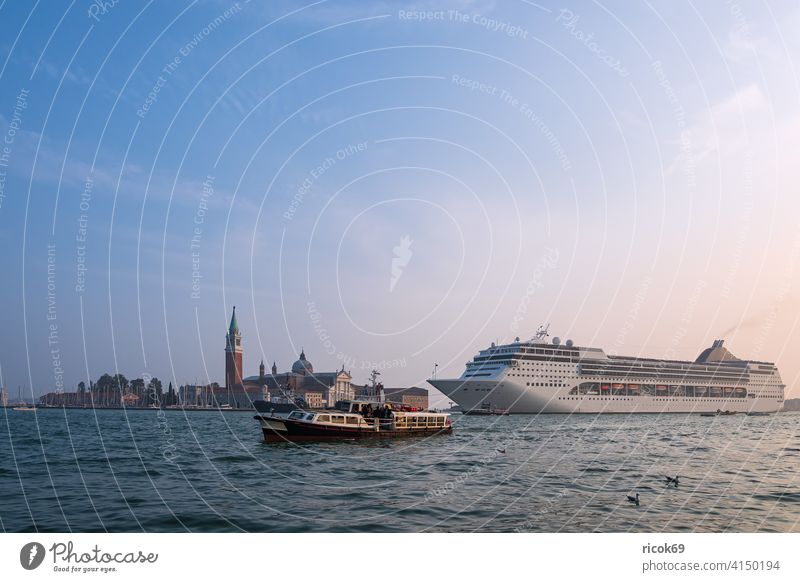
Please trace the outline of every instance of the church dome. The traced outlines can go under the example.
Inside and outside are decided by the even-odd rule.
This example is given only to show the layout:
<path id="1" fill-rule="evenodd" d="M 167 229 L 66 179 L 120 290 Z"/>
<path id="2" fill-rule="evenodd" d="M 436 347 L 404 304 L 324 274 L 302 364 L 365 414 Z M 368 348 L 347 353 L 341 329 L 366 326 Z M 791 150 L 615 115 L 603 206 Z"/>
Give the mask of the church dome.
<path id="1" fill-rule="evenodd" d="M 304 351 L 301 351 L 300 357 L 292 366 L 292 373 L 301 374 L 305 375 L 308 374 L 313 374 L 313 366 L 306 358 Z"/>

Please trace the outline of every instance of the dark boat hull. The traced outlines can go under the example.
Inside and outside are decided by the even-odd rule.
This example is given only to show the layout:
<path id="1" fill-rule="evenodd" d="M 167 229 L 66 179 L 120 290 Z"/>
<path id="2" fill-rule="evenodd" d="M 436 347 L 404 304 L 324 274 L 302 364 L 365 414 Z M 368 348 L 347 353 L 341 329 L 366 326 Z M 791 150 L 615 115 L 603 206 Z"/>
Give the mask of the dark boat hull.
<path id="1" fill-rule="evenodd" d="M 356 427 L 320 425 L 277 418 L 273 418 L 262 416 L 256 416 L 255 419 L 261 421 L 265 442 L 290 442 L 329 441 L 363 439 L 380 439 L 443 435 L 452 433 L 452 426 L 395 430 L 387 429 L 378 431 L 367 427 L 362 428 Z M 265 420 L 271 426 L 265 426 Z"/>

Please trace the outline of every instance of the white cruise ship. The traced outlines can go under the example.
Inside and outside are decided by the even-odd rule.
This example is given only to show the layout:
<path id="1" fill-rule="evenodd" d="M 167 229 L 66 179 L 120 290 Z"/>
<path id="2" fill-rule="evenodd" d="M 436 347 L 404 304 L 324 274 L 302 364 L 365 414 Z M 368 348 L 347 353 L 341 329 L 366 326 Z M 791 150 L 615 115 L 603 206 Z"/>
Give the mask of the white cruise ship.
<path id="1" fill-rule="evenodd" d="M 547 328 L 540 328 L 533 339 L 489 347 L 475 356 L 459 379 L 431 379 L 427 381 L 468 412 L 533 414 L 538 413 L 705 413 L 728 412 L 767 413 L 779 411 L 783 404 L 785 387 L 774 363 L 737 359 L 718 339 L 693 362 L 607 355 L 602 349 L 576 346 L 569 339 L 563 346 L 557 337 L 547 343 Z"/>

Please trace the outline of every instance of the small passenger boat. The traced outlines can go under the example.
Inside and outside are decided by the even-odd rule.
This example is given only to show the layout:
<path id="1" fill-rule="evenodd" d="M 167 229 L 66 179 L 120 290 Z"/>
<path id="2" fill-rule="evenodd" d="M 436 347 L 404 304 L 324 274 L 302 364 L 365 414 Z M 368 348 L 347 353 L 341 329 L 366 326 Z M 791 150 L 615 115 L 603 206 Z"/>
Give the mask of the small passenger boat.
<path id="1" fill-rule="evenodd" d="M 452 433 L 452 423 L 447 413 L 439 413 L 416 411 L 386 404 L 373 408 L 374 403 L 367 401 L 340 401 L 334 409 L 316 410 L 294 410 L 287 416 L 259 414 L 254 417 L 260 423 L 266 442 L 324 441 L 369 438 L 392 438 L 412 436 L 428 436 Z"/>
<path id="2" fill-rule="evenodd" d="M 509 415 L 509 410 L 504 408 L 488 407 L 484 407 L 480 408 L 476 408 L 462 411 L 464 415 L 481 415 L 485 416 L 504 415 Z"/>
<path id="3" fill-rule="evenodd" d="M 733 415 L 737 414 L 737 411 L 733 411 L 727 410 L 723 411 L 718 409 L 716 412 L 705 413 L 701 413 L 700 416 L 705 417 L 726 416 Z"/>

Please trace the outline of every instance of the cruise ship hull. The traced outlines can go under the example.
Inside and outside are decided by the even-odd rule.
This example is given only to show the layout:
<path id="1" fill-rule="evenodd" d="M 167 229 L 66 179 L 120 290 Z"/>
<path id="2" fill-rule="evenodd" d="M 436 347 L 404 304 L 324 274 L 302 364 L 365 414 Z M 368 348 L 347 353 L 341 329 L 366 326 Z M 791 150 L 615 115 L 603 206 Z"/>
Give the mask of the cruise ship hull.
<path id="1" fill-rule="evenodd" d="M 780 410 L 780 401 L 763 398 L 701 398 L 644 396 L 611 396 L 570 394 L 571 387 L 554 389 L 550 388 L 522 386 L 510 380 L 429 379 L 428 382 L 465 410 L 505 409 L 511 414 L 563 414 L 634 413 L 705 413 L 718 411 L 771 413 Z"/>

